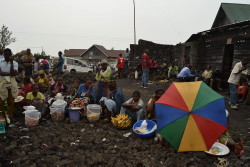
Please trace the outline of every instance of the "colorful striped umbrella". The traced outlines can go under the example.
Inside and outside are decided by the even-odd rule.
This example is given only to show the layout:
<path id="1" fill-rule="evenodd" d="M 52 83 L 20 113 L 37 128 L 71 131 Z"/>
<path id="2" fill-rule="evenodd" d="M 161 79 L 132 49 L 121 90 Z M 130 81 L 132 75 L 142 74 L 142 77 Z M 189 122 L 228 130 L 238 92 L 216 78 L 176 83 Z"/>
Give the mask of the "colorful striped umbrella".
<path id="1" fill-rule="evenodd" d="M 158 133 L 166 139 L 178 152 L 191 151 L 204 151 L 209 150 L 214 143 L 222 134 L 228 127 L 225 110 L 225 104 L 224 97 L 220 95 L 214 91 L 203 82 L 176 82 L 172 83 L 168 89 L 156 103 L 156 109 L 157 129 Z"/>

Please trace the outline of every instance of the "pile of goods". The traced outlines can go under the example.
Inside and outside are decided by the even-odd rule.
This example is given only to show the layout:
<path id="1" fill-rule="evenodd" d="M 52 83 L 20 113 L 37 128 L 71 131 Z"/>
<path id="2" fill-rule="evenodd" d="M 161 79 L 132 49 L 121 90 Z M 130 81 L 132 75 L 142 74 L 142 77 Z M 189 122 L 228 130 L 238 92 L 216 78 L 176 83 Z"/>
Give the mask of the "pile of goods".
<path id="1" fill-rule="evenodd" d="M 50 108 L 51 112 L 49 113 L 51 113 L 51 117 L 53 121 L 60 121 L 64 119 L 64 109 L 60 108 Z"/>
<path id="2" fill-rule="evenodd" d="M 119 114 L 114 117 L 111 117 L 111 121 L 114 127 L 121 129 L 126 129 L 131 127 L 131 118 L 126 114 Z"/>
<path id="3" fill-rule="evenodd" d="M 84 97 L 82 98 L 77 98 L 74 100 L 72 102 L 69 107 L 71 109 L 77 107 L 78 109 L 78 107 L 82 109 L 83 109 L 84 113 L 85 116 L 87 111 L 86 107 L 88 104 L 90 100 L 88 97 Z"/>
<path id="4" fill-rule="evenodd" d="M 90 122 L 94 122 L 99 120 L 100 114 L 96 113 L 89 113 L 91 114 L 87 114 L 87 118 Z"/>
<path id="5" fill-rule="evenodd" d="M 25 119 L 25 125 L 31 127 L 29 126 L 34 126 L 38 125 L 39 121 L 39 120 L 27 117 Z"/>

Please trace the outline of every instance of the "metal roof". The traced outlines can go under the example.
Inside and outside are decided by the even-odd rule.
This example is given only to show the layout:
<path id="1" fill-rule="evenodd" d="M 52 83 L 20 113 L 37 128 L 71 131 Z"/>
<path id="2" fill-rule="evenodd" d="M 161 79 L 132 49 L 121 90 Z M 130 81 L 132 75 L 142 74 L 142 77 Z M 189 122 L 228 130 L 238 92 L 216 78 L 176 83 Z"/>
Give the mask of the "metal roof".
<path id="1" fill-rule="evenodd" d="M 221 6 L 223 9 L 228 18 L 231 22 L 231 23 L 235 23 L 245 21 L 250 20 L 250 5 L 248 4 L 240 4 L 226 3 L 222 3 Z"/>
<path id="2" fill-rule="evenodd" d="M 213 23 L 212 28 L 214 28 L 227 25 L 233 24 L 250 20 L 250 5 L 248 4 L 244 4 L 226 3 L 222 3 L 218 11 L 215 19 Z"/>

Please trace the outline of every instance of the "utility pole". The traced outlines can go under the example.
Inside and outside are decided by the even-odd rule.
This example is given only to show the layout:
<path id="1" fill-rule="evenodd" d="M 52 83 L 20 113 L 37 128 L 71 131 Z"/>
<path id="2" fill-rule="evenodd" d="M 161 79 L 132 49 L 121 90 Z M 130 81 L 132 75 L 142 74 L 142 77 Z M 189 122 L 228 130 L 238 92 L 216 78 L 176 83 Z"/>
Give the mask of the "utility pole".
<path id="1" fill-rule="evenodd" d="M 135 0 L 133 0 L 134 8 L 134 44 L 136 44 L 136 32 L 135 19 Z"/>

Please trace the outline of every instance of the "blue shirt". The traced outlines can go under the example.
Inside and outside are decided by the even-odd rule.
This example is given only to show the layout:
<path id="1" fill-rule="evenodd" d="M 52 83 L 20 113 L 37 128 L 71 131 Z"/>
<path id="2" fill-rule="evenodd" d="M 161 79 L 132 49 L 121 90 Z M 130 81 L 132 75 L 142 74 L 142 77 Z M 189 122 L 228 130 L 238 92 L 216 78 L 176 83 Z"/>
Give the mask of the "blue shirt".
<path id="1" fill-rule="evenodd" d="M 62 68 L 63 68 L 64 61 L 63 57 L 59 57 L 58 65 L 57 69 L 58 67 L 58 72 L 62 72 Z"/>
<path id="2" fill-rule="evenodd" d="M 79 87 L 77 93 L 79 98 L 80 97 L 87 97 L 88 89 L 87 90 L 84 86 L 84 84 L 81 84 Z M 89 96 L 90 100 L 94 100 L 94 88 L 92 87 L 90 91 L 90 98 Z"/>
<path id="3" fill-rule="evenodd" d="M 193 77 L 195 75 L 192 75 L 190 69 L 188 67 L 184 67 L 180 72 L 178 75 L 178 78 Z"/>
<path id="4" fill-rule="evenodd" d="M 125 99 L 121 90 L 122 89 L 116 88 L 116 90 L 112 93 L 110 95 L 112 100 L 116 102 L 116 110 L 119 114 L 121 107 L 121 106 L 125 101 Z"/>

